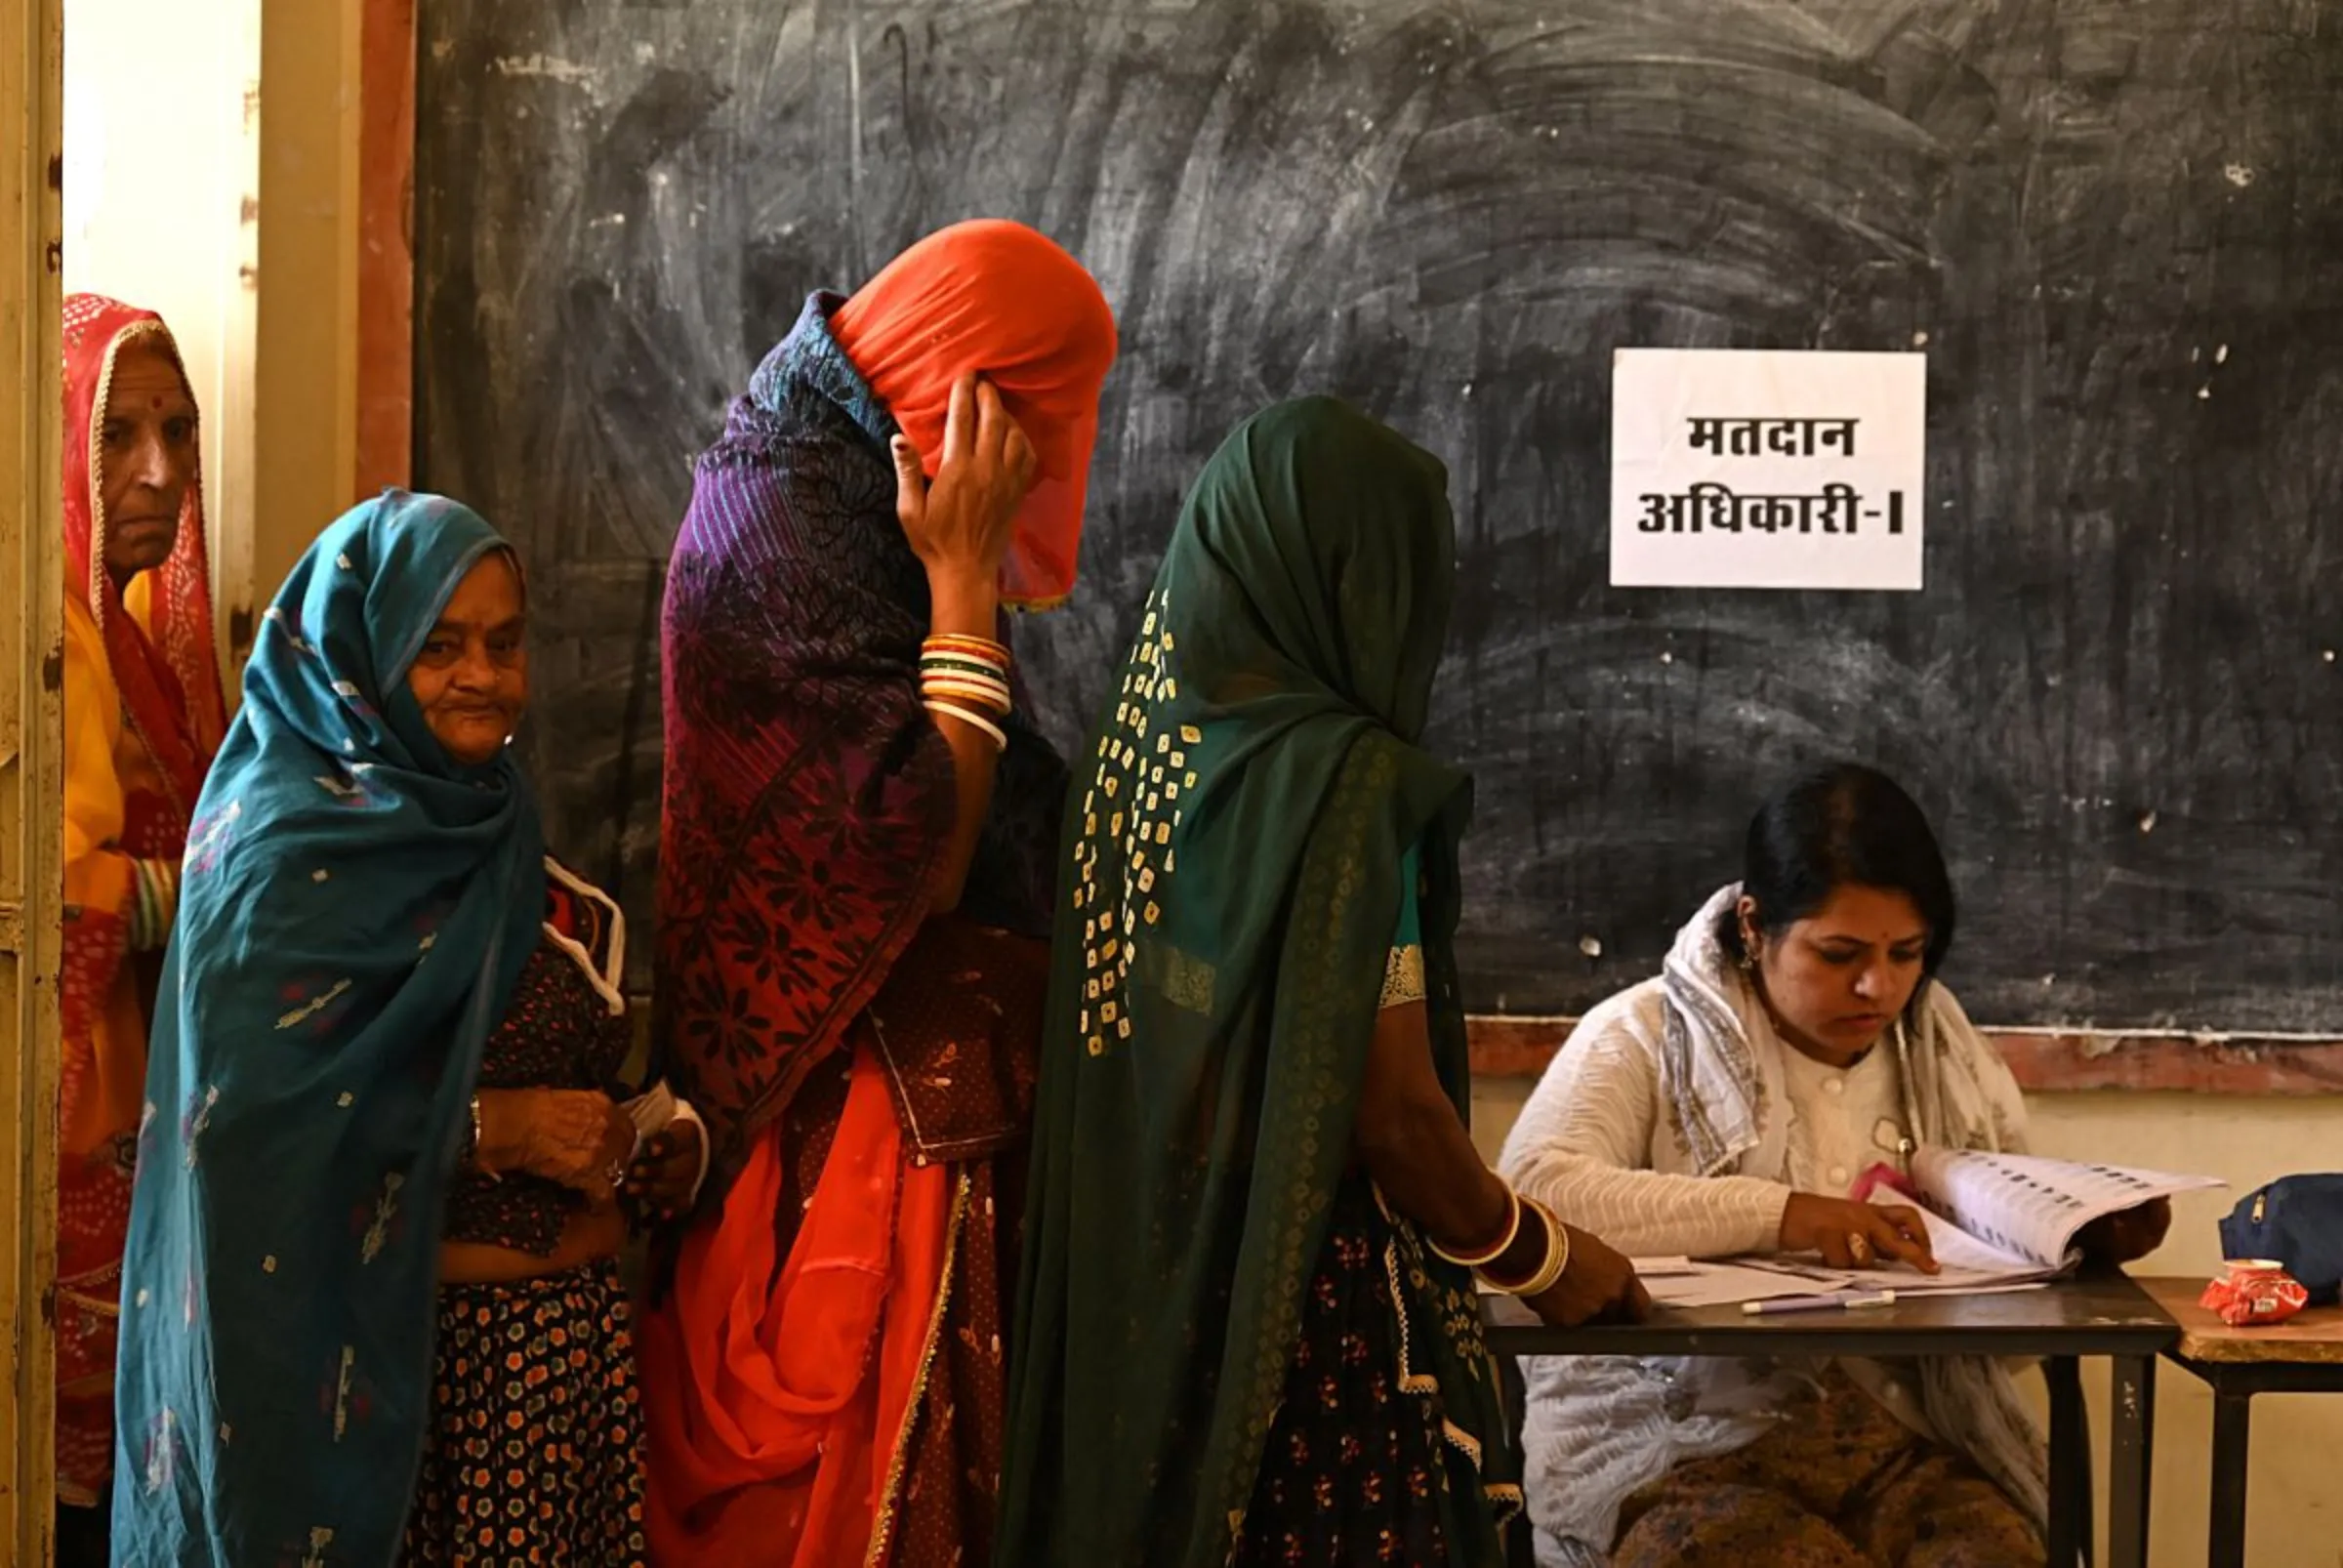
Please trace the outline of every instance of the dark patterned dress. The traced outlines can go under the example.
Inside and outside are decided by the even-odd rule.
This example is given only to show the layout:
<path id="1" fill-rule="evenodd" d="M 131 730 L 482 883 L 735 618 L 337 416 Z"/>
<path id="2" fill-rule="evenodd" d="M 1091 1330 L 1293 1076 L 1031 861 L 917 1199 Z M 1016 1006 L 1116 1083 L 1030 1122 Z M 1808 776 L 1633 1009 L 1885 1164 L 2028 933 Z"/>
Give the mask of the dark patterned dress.
<path id="1" fill-rule="evenodd" d="M 1354 1169 L 1337 1189 L 1302 1314 L 1300 1336 L 1234 1557 L 1237 1568 L 1366 1568 L 1366 1564 L 1435 1565 L 1466 1560 L 1450 1539 L 1447 1519 L 1459 1505 L 1491 1507 L 1501 1523 L 1520 1510 L 1518 1488 L 1481 1484 L 1479 1457 L 1457 1446 L 1471 1441 L 1446 1419 L 1439 1382 L 1410 1344 L 1416 1336 L 1450 1332 L 1478 1341 L 1477 1302 L 1447 1303 L 1424 1270 L 1422 1245 L 1410 1222 L 1389 1213 L 1367 1175 Z M 1389 1008 L 1423 1000 L 1426 987 L 1416 907 L 1410 902 L 1388 962 L 1381 1005 Z M 1411 855 L 1406 878 L 1412 887 L 1420 875 Z M 1470 1500 L 1452 1495 L 1452 1489 L 1483 1492 Z"/>
<path id="2" fill-rule="evenodd" d="M 1235 1561 L 1247 1568 L 1329 1568 L 1373 1564 L 1446 1564 L 1451 1558 L 1439 1502 L 1451 1481 L 1441 1447 L 1442 1421 L 1438 1386 L 1416 1376 L 1407 1359 L 1388 1259 L 1395 1244 L 1394 1229 L 1364 1176 L 1355 1176 L 1339 1190 L 1303 1314 L 1301 1336 Z"/>
<path id="3" fill-rule="evenodd" d="M 615 1257 L 533 1279 L 442 1286 L 439 1302 L 431 1431 L 407 1526 L 402 1561 L 411 1568 L 639 1568 L 645 1563 L 638 1397 L 628 1300 Z M 486 1044 L 479 1079 L 481 1089 L 610 1089 L 631 1048 L 629 1021 L 588 976 L 589 965 L 604 975 L 618 927 L 615 908 L 555 885 L 546 937 L 526 965 L 506 1018 Z M 495 1176 L 461 1171 L 450 1198 L 444 1238 L 551 1257 L 584 1195 L 525 1172 Z"/>

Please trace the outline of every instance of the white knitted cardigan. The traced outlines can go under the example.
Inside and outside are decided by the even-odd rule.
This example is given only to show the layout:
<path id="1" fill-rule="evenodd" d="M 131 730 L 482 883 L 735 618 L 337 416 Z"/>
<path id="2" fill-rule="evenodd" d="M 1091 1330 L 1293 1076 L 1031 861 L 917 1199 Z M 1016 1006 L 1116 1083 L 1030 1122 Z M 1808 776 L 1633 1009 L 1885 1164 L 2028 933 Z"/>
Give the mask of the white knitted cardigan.
<path id="1" fill-rule="evenodd" d="M 1744 1447 L 1764 1424 L 1696 1411 L 1697 1369 L 1678 1358 L 1523 1358 L 1529 1400 L 1525 1423 L 1528 1496 L 1540 1568 L 1602 1568 L 1625 1498 L 1681 1463 Z M 1784 1168 L 1788 1123 L 1780 1062 L 1753 1048 L 1732 999 L 1741 982 L 1720 941 L 1721 921 L 1741 893 L 1737 885 L 1720 890 L 1677 935 L 1659 985 L 1664 1023 L 1656 1043 L 1661 1104 L 1652 1120 L 1651 1170 L 1673 1175 L 1776 1176 Z M 1910 1127 L 1917 1140 L 1931 1146 L 1998 1151 L 2023 1148 L 2025 1111 L 2012 1078 L 1947 990 L 1932 983 L 1892 1031 Z M 1932 1424 L 2038 1521 L 2047 1511 L 2043 1442 L 2001 1366 L 1985 1358 L 1930 1358 L 1919 1366 L 1923 1407 Z M 1630 993 L 1589 1012 L 1581 1030 L 1624 1027 Z"/>

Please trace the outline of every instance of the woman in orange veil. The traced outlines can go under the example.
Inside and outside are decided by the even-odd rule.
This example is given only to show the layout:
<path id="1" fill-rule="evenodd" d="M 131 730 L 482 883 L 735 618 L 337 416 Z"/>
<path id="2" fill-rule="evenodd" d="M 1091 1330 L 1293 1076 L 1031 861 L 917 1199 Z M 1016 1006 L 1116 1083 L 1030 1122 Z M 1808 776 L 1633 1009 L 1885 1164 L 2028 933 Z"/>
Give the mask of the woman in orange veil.
<path id="1" fill-rule="evenodd" d="M 157 315 L 98 296 L 68 298 L 63 316 L 64 690 L 66 765 L 57 1378 L 57 1460 L 62 1562 L 99 1548 L 113 1460 L 112 1394 L 121 1265 L 156 975 L 173 918 L 190 812 L 225 727 L 225 706 L 216 659 L 197 446 L 198 415 L 172 334 Z"/>
<path id="2" fill-rule="evenodd" d="M 1018 1215 L 1064 770 L 1028 718 L 1002 609 L 1050 605 L 1071 592 L 1099 390 L 1116 351 L 1114 322 L 1096 284 L 1073 258 L 1023 225 L 959 224 L 916 244 L 850 299 L 818 293 L 732 408 L 724 435 L 704 457 L 671 565 L 664 626 L 666 756 L 656 1027 L 672 1071 L 710 1124 L 719 1178 L 682 1238 L 667 1293 L 640 1324 L 652 1554 L 667 1568 L 985 1562 L 989 1555 L 1003 1419 L 1003 1294 Z"/>

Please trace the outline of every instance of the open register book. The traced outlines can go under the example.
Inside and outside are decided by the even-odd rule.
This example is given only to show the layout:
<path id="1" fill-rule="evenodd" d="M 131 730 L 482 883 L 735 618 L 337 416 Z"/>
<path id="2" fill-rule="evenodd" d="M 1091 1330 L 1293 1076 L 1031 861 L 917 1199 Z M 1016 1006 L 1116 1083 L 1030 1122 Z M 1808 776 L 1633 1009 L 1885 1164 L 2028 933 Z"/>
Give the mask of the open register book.
<path id="1" fill-rule="evenodd" d="M 2098 1164 L 2082 1164 L 2046 1158 L 1921 1148 L 1913 1157 L 1911 1175 L 1942 1273 L 1931 1277 L 1903 1264 L 1858 1272 L 1833 1269 L 1816 1259 L 1780 1256 L 1701 1262 L 1677 1259 L 1637 1260 L 1647 1287 L 1662 1305 L 1717 1305 L 1841 1290 L 1893 1290 L 1900 1296 L 1990 1293 L 2036 1285 L 2064 1274 L 2081 1261 L 2076 1239 L 2086 1226 L 2103 1217 L 2184 1192 L 2221 1187 L 2218 1179 Z M 1892 1204 L 1905 1201 L 1893 1193 L 1880 1193 L 1873 1201 Z"/>

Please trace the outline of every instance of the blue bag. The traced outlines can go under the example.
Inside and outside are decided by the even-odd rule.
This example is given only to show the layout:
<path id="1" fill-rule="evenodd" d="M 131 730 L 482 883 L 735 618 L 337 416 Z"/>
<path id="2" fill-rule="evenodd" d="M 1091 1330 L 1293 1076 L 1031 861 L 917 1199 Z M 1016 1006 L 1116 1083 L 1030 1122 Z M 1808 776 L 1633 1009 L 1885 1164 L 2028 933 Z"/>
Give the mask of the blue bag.
<path id="1" fill-rule="evenodd" d="M 2311 1305 L 2334 1305 L 2343 1287 L 2343 1174 L 2288 1176 L 2247 1194 L 2220 1223 L 2224 1255 L 2229 1259 L 2252 1259 L 2276 1260 L 2310 1292 Z"/>

